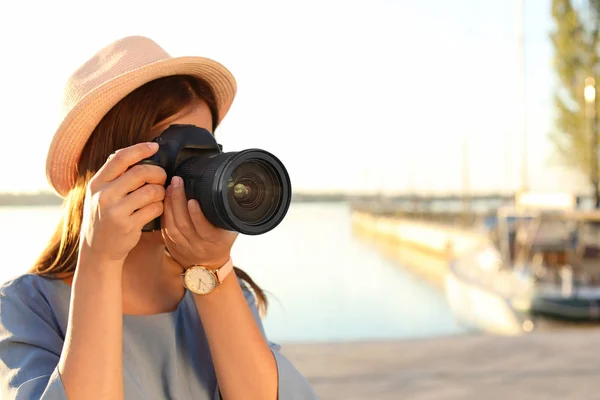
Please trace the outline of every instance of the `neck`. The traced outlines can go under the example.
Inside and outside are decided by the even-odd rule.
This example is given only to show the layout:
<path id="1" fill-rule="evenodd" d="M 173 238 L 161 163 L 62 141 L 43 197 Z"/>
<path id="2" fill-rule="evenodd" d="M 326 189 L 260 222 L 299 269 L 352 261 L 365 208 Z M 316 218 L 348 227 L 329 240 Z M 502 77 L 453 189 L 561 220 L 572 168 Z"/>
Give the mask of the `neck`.
<path id="1" fill-rule="evenodd" d="M 165 252 L 165 246 L 160 232 L 142 233 L 142 238 L 138 244 L 129 254 L 124 263 L 122 277 L 123 309 L 124 314 L 137 315 L 146 315 L 163 313 L 175 310 L 185 294 L 182 276 L 183 268 Z M 67 285 L 72 285 L 73 276 L 61 278 Z"/>
<path id="2" fill-rule="evenodd" d="M 123 301 L 124 313 L 138 315 L 154 314 L 173 311 L 181 300 L 185 292 L 181 276 L 183 268 L 165 253 L 165 247 L 160 232 L 142 233 L 142 238 L 138 244 L 129 254 L 125 261 L 123 269 Z"/>

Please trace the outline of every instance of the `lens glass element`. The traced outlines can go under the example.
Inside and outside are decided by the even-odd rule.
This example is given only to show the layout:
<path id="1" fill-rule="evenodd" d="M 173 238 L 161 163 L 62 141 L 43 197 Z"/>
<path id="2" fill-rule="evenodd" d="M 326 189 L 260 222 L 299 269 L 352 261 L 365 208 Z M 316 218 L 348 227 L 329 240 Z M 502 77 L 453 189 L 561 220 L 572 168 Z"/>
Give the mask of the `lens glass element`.
<path id="1" fill-rule="evenodd" d="M 281 198 L 282 192 L 282 188 L 280 182 L 276 173 L 270 165 L 261 160 L 252 159 L 242 163 L 234 169 L 228 181 L 227 196 L 229 206 L 233 214 L 244 223 L 251 225 L 257 225 L 263 223 L 274 215 Z"/>

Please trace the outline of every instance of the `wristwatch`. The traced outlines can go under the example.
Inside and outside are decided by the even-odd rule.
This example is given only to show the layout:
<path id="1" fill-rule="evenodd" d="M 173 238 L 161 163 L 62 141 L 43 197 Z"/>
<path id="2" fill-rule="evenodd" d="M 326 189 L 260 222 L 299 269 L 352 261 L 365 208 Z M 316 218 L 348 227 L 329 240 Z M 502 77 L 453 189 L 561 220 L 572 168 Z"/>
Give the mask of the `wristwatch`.
<path id="1" fill-rule="evenodd" d="M 225 264 L 216 270 L 212 270 L 199 265 L 194 265 L 188 268 L 183 275 L 184 286 L 193 293 L 201 295 L 206 295 L 214 291 L 224 280 L 233 269 L 233 265 L 231 257 Z"/>

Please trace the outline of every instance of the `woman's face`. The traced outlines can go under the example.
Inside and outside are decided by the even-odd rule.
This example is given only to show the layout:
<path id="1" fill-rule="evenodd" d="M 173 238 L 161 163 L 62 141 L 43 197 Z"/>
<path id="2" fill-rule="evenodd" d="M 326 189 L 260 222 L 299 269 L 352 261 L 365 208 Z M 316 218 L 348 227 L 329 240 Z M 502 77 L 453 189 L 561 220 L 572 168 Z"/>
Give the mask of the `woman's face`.
<path id="1" fill-rule="evenodd" d="M 207 130 L 212 133 L 212 116 L 209 107 L 205 102 L 200 101 L 192 107 L 183 110 L 171 117 L 155 125 L 150 133 L 149 141 L 157 137 L 168 127 L 173 124 L 191 124 Z M 163 242 L 161 231 L 156 231 L 152 232 L 146 232 L 141 236 L 145 241 L 149 240 L 157 244 Z"/>
<path id="2" fill-rule="evenodd" d="M 168 127 L 173 124 L 189 124 L 206 129 L 212 133 L 212 116 L 208 106 L 204 101 L 200 101 L 193 106 L 189 108 L 187 108 L 167 119 L 156 124 L 152 129 L 150 138 L 147 140 L 151 140 L 157 137 Z"/>

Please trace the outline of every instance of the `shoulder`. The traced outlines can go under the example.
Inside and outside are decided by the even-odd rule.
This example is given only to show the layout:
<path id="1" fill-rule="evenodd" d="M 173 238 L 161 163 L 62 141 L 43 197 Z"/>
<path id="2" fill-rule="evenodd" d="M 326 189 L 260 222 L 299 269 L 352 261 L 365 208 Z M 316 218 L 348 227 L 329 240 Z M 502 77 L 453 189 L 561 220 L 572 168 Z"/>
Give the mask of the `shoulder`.
<path id="1" fill-rule="evenodd" d="M 241 288 L 245 298 L 248 303 L 251 307 L 256 307 L 257 300 L 255 295 L 251 288 L 247 282 L 240 278 L 238 278 L 238 282 Z"/>
<path id="2" fill-rule="evenodd" d="M 48 296 L 60 291 L 59 285 L 63 283 L 51 278 L 41 276 L 32 274 L 24 274 L 8 281 L 0 285 L 0 301 L 15 299 L 19 299 L 23 301 L 29 302 L 31 301 L 41 303 L 46 302 Z"/>
<path id="3" fill-rule="evenodd" d="M 31 330 L 33 326 L 51 328 L 56 331 L 60 331 L 60 322 L 64 313 L 68 313 L 68 306 L 70 291 L 68 287 L 64 288 L 59 286 L 64 284 L 53 279 L 35 275 L 25 274 L 6 282 L 0 286 L 0 331 L 13 331 L 23 329 Z"/>
<path id="4" fill-rule="evenodd" d="M 24 275 L 0 285 L 0 378 L 0 397 L 7 397 L 15 399 L 66 398 L 58 376 L 54 371 L 59 359 L 64 343 L 64 329 L 59 324 L 51 300 L 52 290 L 59 289 L 48 278 L 32 275 Z"/>

